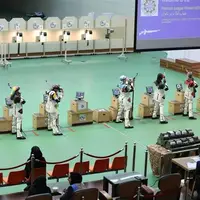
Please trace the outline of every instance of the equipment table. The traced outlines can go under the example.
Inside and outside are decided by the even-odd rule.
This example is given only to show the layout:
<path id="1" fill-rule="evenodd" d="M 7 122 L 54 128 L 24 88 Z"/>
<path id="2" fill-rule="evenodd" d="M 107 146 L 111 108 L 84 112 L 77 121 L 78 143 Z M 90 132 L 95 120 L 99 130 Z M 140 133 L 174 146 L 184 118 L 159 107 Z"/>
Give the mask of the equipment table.
<path id="1" fill-rule="evenodd" d="M 200 157 L 198 156 L 190 156 L 192 157 L 188 157 L 176 158 L 172 159 L 172 163 L 176 165 L 182 169 L 184 170 L 184 183 L 186 188 L 185 193 L 185 200 L 187 199 L 188 190 L 188 186 L 187 181 L 189 179 L 189 175 L 190 173 L 195 171 L 196 169 L 196 165 L 195 165 L 192 167 L 188 167 L 188 163 L 192 163 L 195 164 L 199 159 L 200 161 Z"/>
<path id="2" fill-rule="evenodd" d="M 109 184 L 111 184 L 112 188 L 112 197 L 117 197 L 118 195 L 117 189 L 118 185 L 124 183 L 132 181 L 138 181 L 140 179 L 143 184 L 147 185 L 148 179 L 139 173 L 137 172 L 130 172 L 128 173 L 118 174 L 114 175 L 104 176 L 103 181 L 103 190 L 107 192 L 108 193 Z"/>

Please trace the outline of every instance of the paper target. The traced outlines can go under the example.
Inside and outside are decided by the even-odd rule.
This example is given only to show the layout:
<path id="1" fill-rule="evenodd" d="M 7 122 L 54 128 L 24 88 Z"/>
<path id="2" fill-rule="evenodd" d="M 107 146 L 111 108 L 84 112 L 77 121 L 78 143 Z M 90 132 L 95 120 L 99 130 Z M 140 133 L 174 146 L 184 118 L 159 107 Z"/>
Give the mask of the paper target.
<path id="1" fill-rule="evenodd" d="M 71 28 L 73 24 L 70 20 L 68 23 L 67 21 L 67 27 L 70 28 Z"/>
<path id="2" fill-rule="evenodd" d="M 101 21 L 100 24 L 103 28 L 104 27 L 106 26 L 106 22 L 105 21 Z"/>
<path id="3" fill-rule="evenodd" d="M 35 22 L 33 24 L 33 28 L 34 30 L 38 30 L 40 27 L 40 25 Z"/>
<path id="4" fill-rule="evenodd" d="M 87 28 L 89 28 L 90 22 L 89 21 L 85 21 L 84 23 L 84 27 Z"/>
<path id="5" fill-rule="evenodd" d="M 51 22 L 50 25 L 51 28 L 54 29 L 56 28 L 56 23 L 55 22 Z"/>
<path id="6" fill-rule="evenodd" d="M 14 28 L 15 26 L 15 30 L 18 30 L 16 31 L 20 30 L 20 25 L 17 21 L 17 23 L 15 23 Z"/>

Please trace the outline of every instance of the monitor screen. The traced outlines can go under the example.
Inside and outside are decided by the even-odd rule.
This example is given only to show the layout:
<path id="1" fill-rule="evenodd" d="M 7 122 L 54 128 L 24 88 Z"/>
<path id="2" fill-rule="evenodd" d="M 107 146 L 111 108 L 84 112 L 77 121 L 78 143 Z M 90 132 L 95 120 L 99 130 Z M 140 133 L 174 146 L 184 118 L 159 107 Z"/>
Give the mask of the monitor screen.
<path id="1" fill-rule="evenodd" d="M 148 86 L 147 88 L 146 86 L 146 93 L 151 94 L 154 92 L 153 87 L 152 86 Z"/>
<path id="2" fill-rule="evenodd" d="M 176 84 L 176 87 L 177 91 L 182 91 L 183 89 L 183 88 L 182 84 Z"/>
<path id="3" fill-rule="evenodd" d="M 165 49 L 163 50 L 177 49 L 186 48 L 184 49 L 194 48 L 200 47 L 200 33 L 199 29 L 200 25 L 200 0 L 136 0 L 136 5 L 135 42 L 135 46 L 136 50 L 140 51 L 149 50 L 154 50 Z"/>
<path id="4" fill-rule="evenodd" d="M 120 95 L 120 91 L 117 87 L 116 89 L 112 89 L 113 96 L 119 96 Z"/>
<path id="5" fill-rule="evenodd" d="M 47 103 L 48 99 L 48 94 L 44 94 L 43 97 L 43 103 Z"/>
<path id="6" fill-rule="evenodd" d="M 76 92 L 76 98 L 79 99 L 84 99 L 84 92 Z"/>
<path id="7" fill-rule="evenodd" d="M 8 106 L 12 106 L 13 102 L 8 96 L 6 99 L 5 97 L 5 104 Z"/>

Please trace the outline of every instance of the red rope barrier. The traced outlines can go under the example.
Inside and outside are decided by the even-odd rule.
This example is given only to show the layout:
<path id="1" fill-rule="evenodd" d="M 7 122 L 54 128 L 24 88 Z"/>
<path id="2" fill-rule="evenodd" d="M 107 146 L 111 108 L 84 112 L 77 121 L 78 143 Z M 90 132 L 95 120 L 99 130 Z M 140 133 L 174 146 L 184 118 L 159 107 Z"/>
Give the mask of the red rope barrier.
<path id="1" fill-rule="evenodd" d="M 24 166 L 30 162 L 31 161 L 28 161 L 24 163 L 13 167 L 5 168 L 0 168 L 0 171 L 9 170 L 15 169 L 20 167 Z"/>
<path id="2" fill-rule="evenodd" d="M 41 161 L 37 159 L 35 161 L 48 164 L 60 164 L 71 161 L 72 160 L 78 157 L 79 155 L 78 153 L 77 155 L 70 158 L 66 160 L 57 162 L 50 162 L 46 161 L 45 163 L 45 161 Z"/>
<path id="3" fill-rule="evenodd" d="M 124 150 L 124 148 L 123 148 L 118 151 L 114 153 L 107 156 L 97 156 L 87 153 L 84 152 L 84 154 L 90 157 L 100 159 L 108 158 L 114 156 L 118 154 Z"/>

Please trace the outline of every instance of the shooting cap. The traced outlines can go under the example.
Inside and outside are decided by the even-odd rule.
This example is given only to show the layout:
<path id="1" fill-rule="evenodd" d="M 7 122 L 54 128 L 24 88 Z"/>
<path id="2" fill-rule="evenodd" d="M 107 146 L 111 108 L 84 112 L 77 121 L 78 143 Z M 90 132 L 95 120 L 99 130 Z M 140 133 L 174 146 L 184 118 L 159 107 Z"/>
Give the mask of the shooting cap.
<path id="1" fill-rule="evenodd" d="M 188 72 L 187 75 L 188 78 L 192 78 L 193 76 L 192 72 Z"/>
<path id="2" fill-rule="evenodd" d="M 60 90 L 60 85 L 57 84 L 52 86 L 52 90 Z"/>
<path id="3" fill-rule="evenodd" d="M 128 78 L 124 75 L 121 75 L 120 77 L 120 81 L 123 81 L 127 79 Z"/>
<path id="4" fill-rule="evenodd" d="M 166 77 L 161 73 L 160 72 L 157 76 L 157 80 L 161 80 Z"/>
<path id="5" fill-rule="evenodd" d="M 11 95 L 12 95 L 21 89 L 20 88 L 19 86 L 13 86 L 11 91 Z"/>

